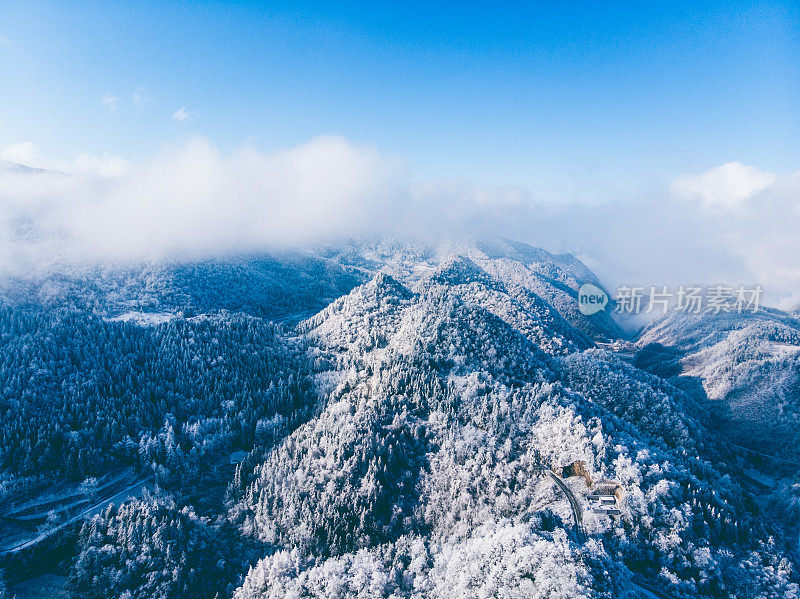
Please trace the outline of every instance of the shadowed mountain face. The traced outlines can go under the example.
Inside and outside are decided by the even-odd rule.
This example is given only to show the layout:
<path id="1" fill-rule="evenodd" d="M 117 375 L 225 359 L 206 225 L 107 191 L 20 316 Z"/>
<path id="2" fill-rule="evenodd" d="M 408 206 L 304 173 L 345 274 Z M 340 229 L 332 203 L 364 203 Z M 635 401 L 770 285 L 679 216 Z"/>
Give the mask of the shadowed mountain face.
<path id="1" fill-rule="evenodd" d="M 772 309 L 765 309 L 754 314 L 727 313 L 696 315 L 674 315 L 645 330 L 638 341 L 641 346 L 658 343 L 674 354 L 670 362 L 678 360 L 684 377 L 693 377 L 701 382 L 706 395 L 717 404 L 725 426 L 732 439 L 743 445 L 796 460 L 800 458 L 800 322 L 792 315 Z"/>
<path id="2" fill-rule="evenodd" d="M 169 312 L 200 313 L 223 310 L 243 313 L 276 321 L 296 321 L 320 309 L 364 280 L 366 276 L 357 271 L 344 269 L 331 260 L 304 253 L 284 254 L 253 254 L 186 262 L 155 262 L 114 266 L 75 265 L 41 276 L 17 277 L 0 281 L 0 295 L 10 304 L 36 304 L 48 307 L 72 307 L 106 316 L 113 316 L 133 311 L 146 313 Z"/>
<path id="3" fill-rule="evenodd" d="M 677 597 L 782 597 L 797 594 L 792 551 L 783 542 L 785 531 L 766 520 L 727 461 L 731 447 L 713 428 L 704 394 L 693 392 L 678 375 L 682 352 L 655 344 L 630 363 L 594 343 L 619 338 L 619 330 L 605 312 L 586 318 L 577 309 L 577 288 L 598 279 L 579 261 L 508 241 L 434 248 L 396 242 L 356 243 L 299 254 L 239 256 L 191 263 L 155 264 L 7 282 L 0 322 L 4 380 L 0 382 L 3 419 L 5 498 L 23 513 L 42 482 L 93 476 L 129 465 L 156 478 L 161 491 L 104 513 L 81 530 L 67 585 L 73 596 L 236 597 L 636 597 L 642 583 Z M 589 483 L 609 479 L 617 486 L 614 517 L 588 509 Z M 550 469 L 584 474 L 565 480 L 575 502 L 570 504 L 548 474 Z M 237 466 L 223 467 L 232 453 L 246 455 Z M 698 336 L 686 350 L 698 351 L 706 337 Z"/>

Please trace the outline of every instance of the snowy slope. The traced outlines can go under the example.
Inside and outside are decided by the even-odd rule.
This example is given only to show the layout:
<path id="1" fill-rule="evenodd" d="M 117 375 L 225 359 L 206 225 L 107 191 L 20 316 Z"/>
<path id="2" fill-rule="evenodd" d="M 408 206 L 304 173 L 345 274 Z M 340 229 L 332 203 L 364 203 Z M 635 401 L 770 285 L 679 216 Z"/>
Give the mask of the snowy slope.
<path id="1" fill-rule="evenodd" d="M 738 442 L 753 448 L 788 454 L 787 457 L 799 458 L 800 436 L 800 321 L 790 315 L 777 310 L 767 309 L 754 314 L 736 314 L 672 315 L 642 333 L 639 344 L 657 343 L 677 349 L 680 353 L 684 376 L 698 377 L 710 399 L 719 401 L 725 408 L 731 425 L 731 433 Z"/>
<path id="2" fill-rule="evenodd" d="M 676 361 L 726 401 L 778 387 L 790 398 L 800 330 L 794 317 L 773 311 L 750 319 L 664 320 L 641 339 L 676 347 L 631 364 L 595 342 L 622 336 L 606 313 L 586 318 L 577 309 L 577 288 L 598 279 L 577 259 L 502 240 L 433 246 L 377 239 L 283 254 L 263 254 L 77 271 L 2 283 L 0 312 L 6 392 L 0 399 L 14 417 L 4 420 L 6 493 L 13 494 L 17 477 L 33 469 L 42 478 L 67 450 L 71 476 L 123 459 L 157 475 L 162 491 L 127 508 L 104 512 L 83 528 L 69 584 L 89 586 L 95 596 L 148 596 L 157 585 L 162 596 L 293 597 L 637 597 L 644 587 L 672 597 L 798 597 L 796 555 L 786 544 L 788 535 L 768 522 L 730 462 L 728 431 L 714 430 L 704 393 L 695 393 Z M 586 496 L 600 479 L 617 481 L 619 516 L 593 513 Z M 574 505 L 547 472 L 562 473 Z M 229 466 L 232 451 L 248 455 Z"/>
<path id="3" fill-rule="evenodd" d="M 317 416 L 291 434 L 233 487 L 231 516 L 241 530 L 279 549 L 251 570 L 235 597 L 331 596 L 466 597 L 503 596 L 616 597 L 632 593 L 634 572 L 676 596 L 718 596 L 722 588 L 740 596 L 782 596 L 796 593 L 789 564 L 718 459 L 716 436 L 699 421 L 693 400 L 674 387 L 599 350 L 584 350 L 582 333 L 568 324 L 541 296 L 527 308 L 508 293 L 506 284 L 465 256 L 444 257 L 413 290 L 382 273 L 297 327 L 312 344 L 314 355 L 339 373 Z M 570 507 L 545 473 L 581 461 L 592 479 L 612 478 L 622 483 L 621 517 L 615 520 L 586 511 L 583 520 L 590 539 L 582 546 L 574 535 Z M 568 481 L 582 502 L 589 490 L 581 478 Z M 549 335 L 551 344 L 537 342 Z"/>
<path id="4" fill-rule="evenodd" d="M 592 283 L 602 288 L 600 281 L 585 265 L 571 255 L 558 255 L 522 243 L 501 239 L 428 245 L 397 240 L 380 240 L 372 242 L 355 242 L 318 251 L 345 267 L 358 269 L 370 275 L 377 271 L 386 272 L 411 289 L 415 290 L 429 281 L 436 271 L 455 256 L 468 260 L 480 267 L 489 278 L 502 283 L 509 294 L 516 295 L 532 295 L 558 313 L 568 322 L 589 338 L 615 339 L 625 335 L 606 312 L 587 317 L 579 312 L 577 305 L 577 291 L 582 283 Z"/>

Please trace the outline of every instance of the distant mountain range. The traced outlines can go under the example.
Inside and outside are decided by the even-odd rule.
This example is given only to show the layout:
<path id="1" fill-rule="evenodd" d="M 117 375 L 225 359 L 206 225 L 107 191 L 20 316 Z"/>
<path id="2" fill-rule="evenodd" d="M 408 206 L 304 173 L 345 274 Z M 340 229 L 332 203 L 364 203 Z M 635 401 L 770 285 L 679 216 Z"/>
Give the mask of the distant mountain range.
<path id="1" fill-rule="evenodd" d="M 648 328 L 639 338 L 639 344 L 658 343 L 676 350 L 679 357 L 683 377 L 694 377 L 701 382 L 706 395 L 719 406 L 728 436 L 746 446 L 800 461 L 800 321 L 796 316 L 773 309 L 762 309 L 756 313 L 674 314 Z"/>

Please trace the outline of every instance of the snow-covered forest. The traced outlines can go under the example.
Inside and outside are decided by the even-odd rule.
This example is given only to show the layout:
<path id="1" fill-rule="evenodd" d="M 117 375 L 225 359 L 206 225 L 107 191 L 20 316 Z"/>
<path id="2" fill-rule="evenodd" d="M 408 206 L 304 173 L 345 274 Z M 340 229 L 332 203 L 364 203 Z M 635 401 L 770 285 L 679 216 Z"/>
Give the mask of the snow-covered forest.
<path id="1" fill-rule="evenodd" d="M 31 552 L 60 535 L 73 539 L 52 566 L 67 577 L 65 591 L 73 597 L 177 598 L 356 597 L 799 597 L 797 526 L 800 484 L 788 462 L 774 472 L 775 488 L 754 487 L 745 472 L 769 472 L 770 464 L 737 450 L 756 439 L 774 437 L 762 453 L 787 457 L 796 446 L 800 325 L 792 315 L 770 310 L 759 318 L 699 317 L 697 322 L 671 317 L 643 332 L 634 352 L 614 352 L 597 346 L 626 336 L 605 311 L 587 318 L 577 310 L 577 288 L 599 280 L 577 259 L 502 240 L 435 247 L 385 241 L 315 249 L 302 255 L 251 255 L 189 263 L 164 263 L 3 281 L 0 311 L 0 483 L 5 529 L 43 538 Z M 105 479 L 125 469 L 146 487 L 137 497 L 77 518 L 102 492 Z M 11 587 L 31 564 L 8 534 L 0 564 Z M 592 510 L 589 496 L 612 484 L 614 514 Z M 75 510 L 45 494 L 59 484 L 73 490 Z M 736 426 L 755 412 L 749 435 L 736 435 Z M 51 514 L 46 522 L 23 519 L 37 510 Z"/>

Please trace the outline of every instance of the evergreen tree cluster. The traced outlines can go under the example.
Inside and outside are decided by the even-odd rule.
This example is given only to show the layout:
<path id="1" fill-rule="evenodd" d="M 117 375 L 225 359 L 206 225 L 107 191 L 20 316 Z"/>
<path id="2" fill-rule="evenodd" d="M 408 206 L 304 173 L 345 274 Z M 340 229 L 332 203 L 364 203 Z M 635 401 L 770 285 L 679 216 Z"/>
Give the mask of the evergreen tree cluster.
<path id="1" fill-rule="evenodd" d="M 59 473 L 77 479 L 100 473 L 108 466 L 134 462 L 142 452 L 147 462 L 174 460 L 177 452 L 201 454 L 209 447 L 232 446 L 252 447 L 259 427 L 278 415 L 293 423 L 307 416 L 314 398 L 308 367 L 298 348 L 287 343 L 273 324 L 253 317 L 223 313 L 209 318 L 179 319 L 154 328 L 108 322 L 100 317 L 67 309 L 54 310 L 0 306 L 0 407 L 5 415 L 0 423 L 0 463 L 6 471 L 19 474 Z M 166 419 L 171 436 L 165 447 L 156 448 L 150 437 L 164 428 Z"/>

